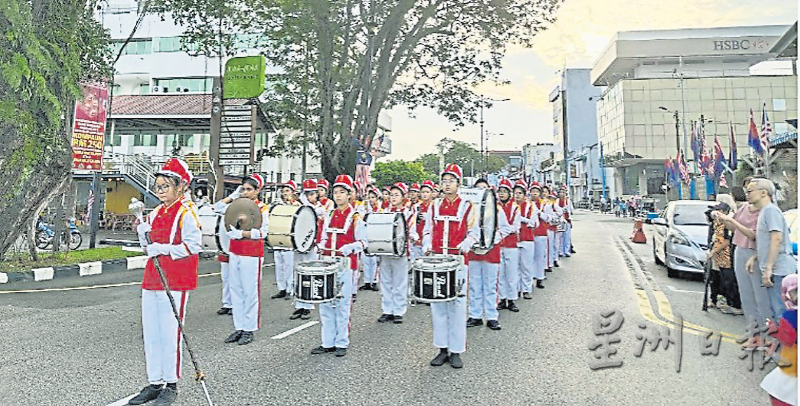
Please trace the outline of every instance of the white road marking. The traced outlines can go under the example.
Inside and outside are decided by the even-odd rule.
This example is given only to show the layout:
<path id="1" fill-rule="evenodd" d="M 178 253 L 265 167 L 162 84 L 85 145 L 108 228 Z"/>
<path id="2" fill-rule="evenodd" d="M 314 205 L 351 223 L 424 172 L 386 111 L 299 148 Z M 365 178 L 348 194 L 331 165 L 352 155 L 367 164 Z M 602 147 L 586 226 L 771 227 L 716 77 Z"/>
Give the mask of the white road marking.
<path id="1" fill-rule="evenodd" d="M 138 394 L 134 394 L 107 405 L 108 406 L 122 406 L 127 404 L 130 400 L 131 399 L 137 395 Z"/>
<path id="2" fill-rule="evenodd" d="M 141 284 L 141 280 L 136 282 L 123 283 L 115 284 L 97 285 L 89 286 L 83 286 L 67 288 L 56 288 L 40 289 L 8 291 L 0 291 L 0 294 L 25 293 L 32 293 L 47 292 L 62 291 L 85 290 L 119 287 L 137 285 Z M 220 275 L 218 271 L 217 273 L 212 273 L 199 275 L 199 277 L 204 277 Z"/>
<path id="3" fill-rule="evenodd" d="M 313 326 L 319 323 L 319 321 L 311 321 L 304 324 L 287 331 L 279 334 L 270 338 L 274 340 L 282 339 L 309 327 Z"/>
<path id="4" fill-rule="evenodd" d="M 687 293 L 691 293 L 702 294 L 705 292 L 701 291 L 685 290 L 677 289 L 673 286 L 671 285 L 667 285 L 667 288 L 675 292 Z"/>

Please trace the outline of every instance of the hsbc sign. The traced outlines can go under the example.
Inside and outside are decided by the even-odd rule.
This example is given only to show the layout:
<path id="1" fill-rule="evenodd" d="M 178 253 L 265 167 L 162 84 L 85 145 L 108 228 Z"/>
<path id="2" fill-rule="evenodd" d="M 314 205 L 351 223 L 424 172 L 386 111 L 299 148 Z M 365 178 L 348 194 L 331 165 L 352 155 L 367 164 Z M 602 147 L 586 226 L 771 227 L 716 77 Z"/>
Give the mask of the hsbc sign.
<path id="1" fill-rule="evenodd" d="M 768 50 L 769 46 L 768 42 L 764 40 L 756 40 L 744 39 L 742 40 L 716 40 L 712 41 L 714 51 L 731 51 L 746 50 Z"/>

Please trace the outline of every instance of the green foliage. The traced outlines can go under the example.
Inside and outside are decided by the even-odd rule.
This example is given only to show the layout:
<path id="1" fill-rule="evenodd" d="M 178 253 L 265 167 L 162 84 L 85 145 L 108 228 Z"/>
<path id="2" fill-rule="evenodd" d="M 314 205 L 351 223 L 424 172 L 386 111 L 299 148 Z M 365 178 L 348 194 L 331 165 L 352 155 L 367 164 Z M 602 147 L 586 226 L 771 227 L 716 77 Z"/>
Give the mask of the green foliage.
<path id="1" fill-rule="evenodd" d="M 436 179 L 436 175 L 425 170 L 422 163 L 418 162 L 411 162 L 400 160 L 390 160 L 385 162 L 375 162 L 375 168 L 371 171 L 371 175 L 375 180 L 376 185 L 381 188 L 401 181 L 409 185 L 412 183 L 421 183 L 426 180 L 432 179 Z"/>
<path id="2" fill-rule="evenodd" d="M 485 167 L 480 152 L 471 145 L 465 142 L 444 138 L 436 145 L 443 149 L 444 153 L 444 163 L 455 163 L 462 167 L 465 176 L 472 176 L 482 172 L 489 173 L 496 173 L 505 166 L 505 162 L 500 158 L 493 156 L 487 157 Z M 432 173 L 439 173 L 439 155 L 435 153 L 421 155 L 416 161 L 422 164 L 425 170 Z"/>
<path id="3" fill-rule="evenodd" d="M 88 249 L 84 250 L 54 253 L 52 251 L 40 253 L 40 261 L 34 262 L 29 259 L 27 253 L 22 253 L 18 257 L 9 259 L 5 261 L 0 261 L 0 272 L 13 272 L 28 271 L 33 268 L 48 267 L 74 264 L 123 258 L 143 255 L 142 252 L 125 251 L 120 247 L 101 247 L 103 248 Z"/>

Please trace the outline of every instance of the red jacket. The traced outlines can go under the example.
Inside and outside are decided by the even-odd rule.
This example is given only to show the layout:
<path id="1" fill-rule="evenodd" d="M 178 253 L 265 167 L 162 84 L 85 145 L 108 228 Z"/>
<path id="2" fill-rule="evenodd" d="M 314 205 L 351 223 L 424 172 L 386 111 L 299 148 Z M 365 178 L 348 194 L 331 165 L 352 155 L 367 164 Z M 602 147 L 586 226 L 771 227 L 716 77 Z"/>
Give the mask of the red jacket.
<path id="1" fill-rule="evenodd" d="M 534 236 L 548 236 L 547 232 L 550 227 L 548 223 L 540 219 L 539 224 L 534 230 Z M 541 200 L 536 200 L 536 206 L 543 212 L 545 211 L 545 207 L 548 203 L 540 199 Z"/>
<path id="2" fill-rule="evenodd" d="M 187 291 L 196 289 L 198 284 L 199 254 L 194 254 L 186 257 L 174 260 L 168 255 L 148 258 L 141 285 L 142 290 L 163 290 L 163 286 L 154 261 L 158 257 L 171 291 Z M 151 239 L 153 243 L 171 244 L 175 245 L 182 244 L 181 232 L 184 216 L 193 215 L 189 208 L 178 201 L 167 207 L 162 204 L 155 209 L 156 213 L 151 223 Z M 170 235 L 173 231 L 173 225 L 176 229 L 172 241 L 170 241 Z"/>
<path id="3" fill-rule="evenodd" d="M 512 198 L 506 203 L 501 205 L 505 213 L 509 224 L 513 225 L 518 216 L 520 212 L 519 206 L 516 205 Z M 504 248 L 517 248 L 517 244 L 519 240 L 519 236 L 518 233 L 512 233 L 504 238 L 499 245 Z"/>
<path id="4" fill-rule="evenodd" d="M 425 223 L 424 220 L 424 214 L 429 210 L 431 203 L 430 201 L 426 202 L 422 202 L 418 203 L 415 207 L 414 213 L 416 217 L 416 229 L 417 233 L 420 238 L 414 245 L 421 246 L 422 242 L 422 237 Z"/>
<path id="5" fill-rule="evenodd" d="M 356 241 L 355 236 L 356 223 L 360 220 L 360 216 L 350 204 L 343 210 L 335 209 L 327 215 L 326 224 L 323 230 L 325 240 L 321 242 L 321 256 L 332 256 L 341 257 L 340 249 L 346 244 L 352 243 Z M 357 254 L 349 254 L 351 270 L 358 270 Z M 335 246 L 333 247 L 336 252 L 331 251 L 331 246 L 333 242 L 335 234 Z"/>
<path id="6" fill-rule="evenodd" d="M 534 241 L 534 229 L 523 222 L 520 227 L 519 238 L 519 242 L 527 242 Z M 530 201 L 526 200 L 519 204 L 519 214 L 526 218 L 530 218 L 532 210 Z"/>
<path id="7" fill-rule="evenodd" d="M 432 250 L 434 253 L 455 255 L 461 255 L 457 247 L 467 237 L 469 230 L 472 225 L 469 222 L 472 206 L 469 202 L 463 202 L 466 206 L 460 221 L 445 221 L 436 217 L 457 217 L 459 209 L 463 201 L 460 197 L 456 197 L 453 202 L 449 202 L 446 198 L 441 200 L 438 205 L 434 203 L 431 208 L 432 216 Z M 444 229 L 446 222 L 448 225 L 448 243 L 449 247 L 443 247 Z M 468 256 L 464 261 L 468 260 Z"/>

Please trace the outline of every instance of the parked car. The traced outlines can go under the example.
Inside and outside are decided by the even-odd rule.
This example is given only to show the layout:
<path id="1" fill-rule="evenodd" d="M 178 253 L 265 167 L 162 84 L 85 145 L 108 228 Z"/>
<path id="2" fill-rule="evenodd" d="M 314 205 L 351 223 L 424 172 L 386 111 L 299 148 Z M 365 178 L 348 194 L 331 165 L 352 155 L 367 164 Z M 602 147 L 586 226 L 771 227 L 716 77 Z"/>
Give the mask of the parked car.
<path id="1" fill-rule="evenodd" d="M 709 220 L 705 212 L 718 203 L 713 202 L 694 200 L 681 200 L 668 203 L 665 209 L 655 218 L 649 222 L 655 226 L 653 241 L 653 254 L 655 262 L 660 265 L 666 265 L 668 277 L 677 277 L 680 272 L 695 273 L 703 273 L 708 251 L 708 238 Z"/>
<path id="2" fill-rule="evenodd" d="M 797 256 L 797 246 L 798 232 L 797 209 L 792 209 L 784 212 L 784 216 L 788 226 L 790 233 L 789 239 L 791 243 L 792 247 L 792 252 L 795 257 Z"/>

